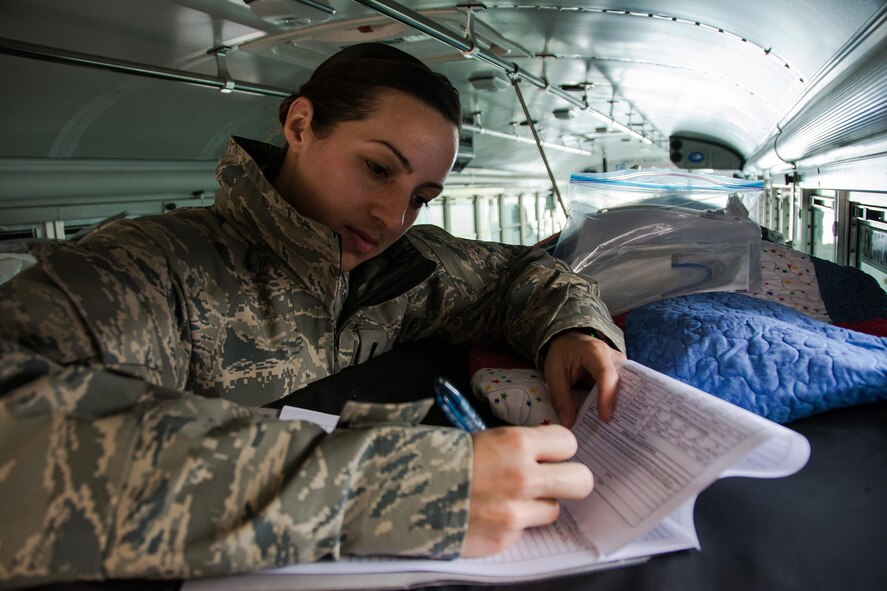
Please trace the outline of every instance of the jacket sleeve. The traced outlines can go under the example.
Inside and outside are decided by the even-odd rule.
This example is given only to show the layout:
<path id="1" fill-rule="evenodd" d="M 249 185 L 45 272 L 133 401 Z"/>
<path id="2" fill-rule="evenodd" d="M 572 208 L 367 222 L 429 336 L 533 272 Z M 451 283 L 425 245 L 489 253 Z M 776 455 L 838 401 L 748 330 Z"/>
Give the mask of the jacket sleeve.
<path id="1" fill-rule="evenodd" d="M 262 411 L 188 393 L 172 385 L 183 382 L 178 374 L 187 364 L 187 348 L 175 307 L 179 305 L 175 286 L 151 264 L 142 275 L 129 273 L 124 286 L 103 270 L 131 264 L 108 255 L 101 260 L 70 259 L 101 276 L 89 293 L 74 294 L 60 288 L 42 264 L 27 270 L 0 289 L 0 587 L 64 580 L 145 577 L 184 578 L 246 571 L 347 554 L 388 554 L 454 557 L 460 551 L 466 529 L 471 458 L 470 436 L 454 430 L 416 426 L 417 408 L 375 410 L 368 420 L 352 408 L 340 427 L 327 436 L 317 427 L 303 422 L 282 422 Z M 87 300 L 111 304 L 106 321 L 122 330 L 118 343 L 129 343 L 145 364 L 119 363 L 113 346 L 100 343 L 82 311 Z M 156 319 L 155 324 L 131 323 L 141 317 Z"/>
<path id="2" fill-rule="evenodd" d="M 572 272 L 566 264 L 537 248 L 458 239 L 433 226 L 419 226 L 410 231 L 411 242 L 425 255 L 439 262 L 437 274 L 422 292 L 412 299 L 418 304 L 405 325 L 416 330 L 409 338 L 422 338 L 434 334 L 458 343 L 505 343 L 542 369 L 541 354 L 549 340 L 558 333 L 573 328 L 591 328 L 621 351 L 625 350 L 624 338 L 599 296 L 599 285 Z"/>

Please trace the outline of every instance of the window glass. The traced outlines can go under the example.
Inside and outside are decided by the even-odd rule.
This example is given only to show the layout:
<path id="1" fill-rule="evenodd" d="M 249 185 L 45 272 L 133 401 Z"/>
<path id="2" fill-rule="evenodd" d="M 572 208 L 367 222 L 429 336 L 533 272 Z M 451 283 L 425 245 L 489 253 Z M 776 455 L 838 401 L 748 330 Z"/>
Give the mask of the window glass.
<path id="1" fill-rule="evenodd" d="M 522 196 L 522 206 L 524 217 L 524 237 L 523 244 L 534 244 L 539 241 L 538 230 L 538 222 L 537 213 L 536 194 L 530 193 Z"/>
<path id="2" fill-rule="evenodd" d="M 835 260 L 835 239 L 834 235 L 836 219 L 834 209 L 824 205 L 814 205 L 812 208 L 812 223 L 811 254 L 817 257 L 834 262 Z"/>
<path id="3" fill-rule="evenodd" d="M 455 236 L 474 239 L 476 237 L 475 218 L 473 198 L 457 198 L 451 200 L 449 204 L 450 210 L 450 228 L 447 230 Z"/>
<path id="4" fill-rule="evenodd" d="M 875 278 L 881 287 L 887 291 L 887 231 L 867 225 L 860 225 L 859 268 Z"/>
<path id="5" fill-rule="evenodd" d="M 521 244 L 521 236 L 520 229 L 521 217 L 519 199 L 517 195 L 508 195 L 502 197 L 501 201 L 502 205 L 501 211 L 502 225 L 502 242 L 509 244 Z"/>
<path id="6" fill-rule="evenodd" d="M 499 215 L 498 197 L 477 196 L 478 227 L 477 229 L 478 239 L 488 241 L 498 241 L 500 237 L 499 234 Z"/>
<path id="7" fill-rule="evenodd" d="M 427 207 L 421 208 L 415 224 L 429 224 L 444 227 L 444 198 L 437 198 L 430 202 Z"/>

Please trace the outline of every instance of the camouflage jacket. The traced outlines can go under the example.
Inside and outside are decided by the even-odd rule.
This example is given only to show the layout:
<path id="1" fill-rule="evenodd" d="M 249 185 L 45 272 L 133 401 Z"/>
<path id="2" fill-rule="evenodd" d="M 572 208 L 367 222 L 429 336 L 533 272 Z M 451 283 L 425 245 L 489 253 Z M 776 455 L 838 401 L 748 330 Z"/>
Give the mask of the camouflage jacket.
<path id="1" fill-rule="evenodd" d="M 221 188 L 212 207 L 182 209 L 163 215 L 116 222 L 79 243 L 41 243 L 31 250 L 40 261 L 0 289 L 0 585 L 59 580 L 138 577 L 182 578 L 230 573 L 346 554 L 374 553 L 452 557 L 459 554 L 466 529 L 471 458 L 470 436 L 456 430 L 418 426 L 427 405 L 348 405 L 339 428 L 330 435 L 307 423 L 279 421 L 257 408 L 316 380 L 390 349 L 395 343 L 433 336 L 459 343 L 506 342 L 532 360 L 555 333 L 573 327 L 592 327 L 621 347 L 623 338 L 589 285 L 539 250 L 456 239 L 436 227 L 415 227 L 378 258 L 352 270 L 345 304 L 335 305 L 343 285 L 338 237 L 326 227 L 300 216 L 270 185 L 281 155 L 269 145 L 233 139 L 217 170 Z"/>

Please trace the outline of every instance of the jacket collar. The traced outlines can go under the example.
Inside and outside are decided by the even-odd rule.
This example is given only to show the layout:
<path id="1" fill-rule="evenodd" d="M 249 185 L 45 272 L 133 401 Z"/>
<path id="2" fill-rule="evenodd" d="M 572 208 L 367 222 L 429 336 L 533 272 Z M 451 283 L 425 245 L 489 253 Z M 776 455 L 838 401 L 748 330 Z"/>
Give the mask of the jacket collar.
<path id="1" fill-rule="evenodd" d="M 299 214 L 275 189 L 272 184 L 282 166 L 285 150 L 268 144 L 242 138 L 230 138 L 226 151 L 219 161 L 216 176 L 221 188 L 216 197 L 215 208 L 219 213 L 242 231 L 245 237 L 258 247 L 265 247 L 276 255 L 298 276 L 303 278 L 307 284 L 323 289 L 336 284 L 340 276 L 340 247 L 338 235 L 326 226 Z"/>
<path id="2" fill-rule="evenodd" d="M 285 153 L 284 149 L 253 140 L 235 137 L 230 139 L 226 151 L 219 161 L 216 176 L 221 188 L 215 199 L 215 208 L 222 216 L 235 225 L 257 246 L 264 246 L 283 260 L 292 271 L 309 285 L 318 289 L 318 295 L 333 294 L 340 277 L 341 260 L 339 236 L 326 226 L 299 214 L 273 187 L 273 182 L 280 170 Z M 411 289 L 429 277 L 437 266 L 435 262 L 425 257 L 403 236 L 383 253 L 352 271 L 351 291 L 347 308 L 376 304 L 393 298 Z"/>

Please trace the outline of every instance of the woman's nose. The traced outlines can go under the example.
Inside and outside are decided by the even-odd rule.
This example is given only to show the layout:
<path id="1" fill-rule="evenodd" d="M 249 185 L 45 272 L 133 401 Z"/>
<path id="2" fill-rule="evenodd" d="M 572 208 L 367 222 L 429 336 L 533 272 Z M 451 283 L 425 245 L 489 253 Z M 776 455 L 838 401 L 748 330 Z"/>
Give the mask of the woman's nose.
<path id="1" fill-rule="evenodd" d="M 385 228 L 389 230 L 398 230 L 402 228 L 405 222 L 411 196 L 404 197 L 398 196 L 395 192 L 387 191 L 383 191 L 374 199 L 371 211 L 371 215 L 376 219 L 380 221 Z"/>

